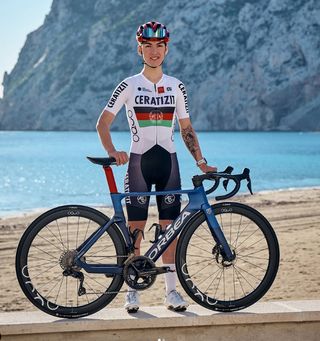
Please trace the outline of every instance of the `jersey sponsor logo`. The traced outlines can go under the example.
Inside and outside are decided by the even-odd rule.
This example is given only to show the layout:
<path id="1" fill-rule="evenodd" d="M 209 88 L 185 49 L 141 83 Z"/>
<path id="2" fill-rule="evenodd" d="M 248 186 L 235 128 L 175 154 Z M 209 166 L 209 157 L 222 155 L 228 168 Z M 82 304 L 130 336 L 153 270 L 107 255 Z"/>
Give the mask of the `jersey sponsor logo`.
<path id="1" fill-rule="evenodd" d="M 152 105 L 156 106 L 163 105 L 175 105 L 175 96 L 171 95 L 166 95 L 159 97 L 152 97 L 145 95 L 137 95 L 135 98 L 135 103 L 138 105 Z"/>
<path id="2" fill-rule="evenodd" d="M 115 90 L 112 95 L 107 105 L 109 108 L 113 108 L 114 105 L 117 99 L 123 91 L 127 88 L 128 84 L 127 83 L 123 81 Z"/>
<path id="3" fill-rule="evenodd" d="M 147 197 L 145 196 L 138 196 L 137 199 L 138 203 L 142 205 L 146 204 L 147 200 Z"/>
<path id="4" fill-rule="evenodd" d="M 171 194 L 167 194 L 164 198 L 165 203 L 169 205 L 173 203 L 175 200 L 175 195 Z"/>
<path id="5" fill-rule="evenodd" d="M 128 116 L 130 125 L 130 129 L 132 134 L 132 138 L 133 142 L 139 142 L 140 138 L 139 137 L 137 128 L 134 121 L 133 116 L 134 116 L 132 111 L 130 110 L 128 110 Z"/>
<path id="6" fill-rule="evenodd" d="M 188 105 L 187 94 L 185 87 L 183 83 L 180 83 L 178 86 L 182 93 L 184 98 L 186 113 L 189 113 L 188 109 Z"/>
<path id="7" fill-rule="evenodd" d="M 167 92 L 168 91 L 172 91 L 172 88 L 170 87 L 166 87 Z"/>
<path id="8" fill-rule="evenodd" d="M 129 193 L 130 192 L 129 183 L 129 174 L 127 173 L 125 177 L 124 183 L 124 187 L 125 193 Z M 131 198 L 130 196 L 126 196 L 125 198 L 125 202 L 128 204 L 131 204 Z"/>
<path id="9" fill-rule="evenodd" d="M 152 92 L 153 91 L 144 87 L 138 87 L 138 89 L 137 87 L 138 91 L 148 92 Z"/>
<path id="10" fill-rule="evenodd" d="M 164 87 L 162 86 L 157 88 L 159 94 L 166 92 L 165 91 Z"/>
<path id="11" fill-rule="evenodd" d="M 135 112 L 138 123 L 140 128 L 155 126 L 172 127 L 175 107 L 161 107 L 157 108 L 149 107 L 134 107 Z"/>

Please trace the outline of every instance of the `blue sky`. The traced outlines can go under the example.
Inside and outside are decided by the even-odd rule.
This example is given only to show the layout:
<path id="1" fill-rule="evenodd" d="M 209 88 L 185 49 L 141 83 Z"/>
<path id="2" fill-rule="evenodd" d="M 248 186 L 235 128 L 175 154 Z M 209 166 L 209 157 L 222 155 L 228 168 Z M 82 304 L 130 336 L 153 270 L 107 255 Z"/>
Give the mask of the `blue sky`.
<path id="1" fill-rule="evenodd" d="M 5 71 L 10 72 L 13 68 L 17 61 L 19 53 L 25 42 L 27 34 L 35 30 L 43 24 L 46 14 L 48 14 L 51 6 L 52 0 L 0 0 L 0 84 L 0 97 L 2 97 L 2 85 L 3 75 Z"/>

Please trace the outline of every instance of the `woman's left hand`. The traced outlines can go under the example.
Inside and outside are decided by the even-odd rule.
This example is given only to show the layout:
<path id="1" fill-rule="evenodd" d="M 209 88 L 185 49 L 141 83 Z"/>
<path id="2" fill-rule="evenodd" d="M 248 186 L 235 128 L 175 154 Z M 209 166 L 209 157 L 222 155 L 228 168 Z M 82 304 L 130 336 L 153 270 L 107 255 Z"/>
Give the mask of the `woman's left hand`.
<path id="1" fill-rule="evenodd" d="M 204 163 L 202 164 L 199 166 L 198 166 L 201 170 L 203 173 L 212 172 L 217 172 L 217 167 L 213 167 L 208 165 Z"/>

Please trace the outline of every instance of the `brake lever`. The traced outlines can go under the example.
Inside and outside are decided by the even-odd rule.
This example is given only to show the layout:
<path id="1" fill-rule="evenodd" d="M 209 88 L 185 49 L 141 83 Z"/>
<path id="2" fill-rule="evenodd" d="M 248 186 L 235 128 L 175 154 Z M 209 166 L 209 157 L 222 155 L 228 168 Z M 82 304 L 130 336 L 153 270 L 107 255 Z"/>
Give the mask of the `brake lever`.
<path id="1" fill-rule="evenodd" d="M 247 181 L 247 187 L 249 191 L 251 194 L 252 195 L 253 195 L 251 181 L 250 174 L 250 170 L 247 168 L 245 168 L 243 172 L 243 175 L 244 177 Z"/>
<path id="2" fill-rule="evenodd" d="M 222 173 L 224 173 L 231 174 L 234 168 L 232 166 L 228 166 Z M 229 179 L 225 179 L 223 182 L 223 186 L 225 190 L 226 191 L 227 191 L 227 187 L 229 182 Z"/>

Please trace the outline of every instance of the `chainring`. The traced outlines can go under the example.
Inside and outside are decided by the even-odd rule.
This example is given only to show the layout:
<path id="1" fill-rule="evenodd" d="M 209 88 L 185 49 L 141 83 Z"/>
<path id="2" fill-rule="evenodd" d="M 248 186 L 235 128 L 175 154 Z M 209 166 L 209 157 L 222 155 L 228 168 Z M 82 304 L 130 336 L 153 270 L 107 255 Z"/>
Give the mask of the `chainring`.
<path id="1" fill-rule="evenodd" d="M 123 276 L 124 274 L 124 279 L 128 286 L 134 289 L 139 290 L 144 290 L 152 286 L 156 279 L 157 274 L 154 272 L 155 266 L 154 262 L 147 257 L 143 256 L 135 256 L 126 261 L 124 268 Z"/>

